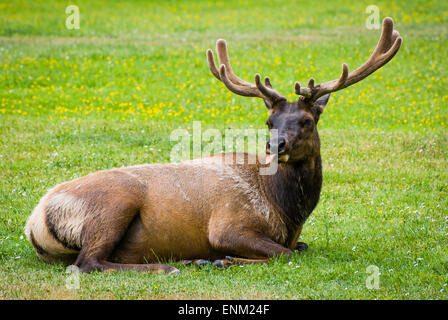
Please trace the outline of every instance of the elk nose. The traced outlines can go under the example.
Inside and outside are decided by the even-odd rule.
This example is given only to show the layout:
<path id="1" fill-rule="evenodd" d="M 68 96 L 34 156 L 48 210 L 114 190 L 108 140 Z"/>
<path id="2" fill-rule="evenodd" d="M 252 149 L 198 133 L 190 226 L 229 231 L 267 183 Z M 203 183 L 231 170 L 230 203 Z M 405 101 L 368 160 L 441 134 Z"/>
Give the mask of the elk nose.
<path id="1" fill-rule="evenodd" d="M 275 153 L 276 150 L 274 149 L 277 149 L 277 153 L 280 154 L 284 153 L 286 151 L 287 143 L 286 139 L 282 137 L 279 137 L 276 145 L 275 143 L 274 143 L 270 141 L 267 142 L 267 150 L 271 153 Z"/>
<path id="2" fill-rule="evenodd" d="M 280 139 L 279 140 L 278 149 L 278 153 L 280 154 L 285 152 L 286 148 L 286 139 L 282 138 Z"/>

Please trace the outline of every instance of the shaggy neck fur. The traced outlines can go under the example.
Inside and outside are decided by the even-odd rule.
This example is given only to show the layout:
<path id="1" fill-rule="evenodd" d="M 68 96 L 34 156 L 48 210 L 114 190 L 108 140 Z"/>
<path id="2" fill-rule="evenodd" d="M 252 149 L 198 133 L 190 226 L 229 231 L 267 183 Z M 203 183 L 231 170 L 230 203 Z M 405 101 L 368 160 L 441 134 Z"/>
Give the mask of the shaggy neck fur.
<path id="1" fill-rule="evenodd" d="M 320 153 L 315 157 L 299 162 L 282 164 L 280 162 L 276 175 L 266 176 L 265 187 L 265 192 L 269 201 L 281 215 L 286 223 L 290 234 L 295 232 L 299 226 L 303 225 L 306 220 L 318 203 L 322 185 L 322 170 Z"/>

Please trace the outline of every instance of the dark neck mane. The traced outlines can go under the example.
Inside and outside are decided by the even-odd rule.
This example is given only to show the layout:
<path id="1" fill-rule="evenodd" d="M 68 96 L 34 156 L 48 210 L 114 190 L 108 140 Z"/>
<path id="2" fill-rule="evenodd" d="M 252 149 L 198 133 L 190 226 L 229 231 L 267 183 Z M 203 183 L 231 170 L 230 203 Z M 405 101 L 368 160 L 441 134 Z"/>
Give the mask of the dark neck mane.
<path id="1" fill-rule="evenodd" d="M 320 154 L 318 156 L 305 162 L 299 162 L 291 164 L 283 164 L 279 163 L 278 169 L 276 174 L 269 176 L 265 176 L 265 190 L 266 196 L 271 204 L 281 214 L 287 225 L 288 229 L 295 230 L 304 223 L 316 206 L 318 202 L 322 185 L 322 171 Z"/>

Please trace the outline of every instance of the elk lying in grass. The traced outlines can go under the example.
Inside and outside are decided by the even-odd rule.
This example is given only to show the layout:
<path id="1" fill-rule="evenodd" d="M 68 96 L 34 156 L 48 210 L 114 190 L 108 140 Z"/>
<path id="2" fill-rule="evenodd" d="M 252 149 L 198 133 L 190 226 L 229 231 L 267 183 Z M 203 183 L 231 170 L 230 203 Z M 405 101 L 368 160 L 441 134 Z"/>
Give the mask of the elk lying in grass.
<path id="1" fill-rule="evenodd" d="M 357 83 L 390 61 L 400 48 L 402 39 L 393 28 L 393 20 L 386 17 L 379 43 L 368 61 L 350 74 L 345 63 L 339 79 L 315 85 L 312 78 L 306 88 L 295 82 L 295 92 L 300 96 L 297 102 L 289 102 L 272 87 L 268 77 L 262 82 L 259 75 L 255 75 L 255 85 L 242 80 L 232 72 L 224 39 L 217 42 L 217 50 L 220 66 L 216 67 L 212 51 L 206 51 L 211 73 L 231 91 L 239 95 L 263 98 L 269 111 L 268 128 L 278 130 L 278 141 L 269 140 L 266 149 L 268 163 L 273 158 L 272 151 L 278 149 L 278 169 L 274 175 L 260 175 L 258 170 L 267 164 L 257 159 L 254 164 L 227 163 L 223 161 L 225 153 L 180 163 L 143 165 L 97 172 L 56 186 L 43 197 L 28 220 L 26 232 L 39 257 L 46 262 L 59 261 L 74 263 L 84 272 L 95 270 L 135 270 L 153 272 L 178 273 L 176 268 L 163 264 L 147 263 L 165 259 L 189 260 L 199 259 L 214 260 L 217 265 L 225 266 L 234 262 L 253 263 L 267 262 L 269 258 L 281 255 L 290 256 L 295 249 L 302 250 L 307 246 L 297 242 L 305 221 L 318 203 L 322 182 L 320 146 L 317 124 L 331 93 Z M 251 156 L 245 154 L 246 160 Z"/>

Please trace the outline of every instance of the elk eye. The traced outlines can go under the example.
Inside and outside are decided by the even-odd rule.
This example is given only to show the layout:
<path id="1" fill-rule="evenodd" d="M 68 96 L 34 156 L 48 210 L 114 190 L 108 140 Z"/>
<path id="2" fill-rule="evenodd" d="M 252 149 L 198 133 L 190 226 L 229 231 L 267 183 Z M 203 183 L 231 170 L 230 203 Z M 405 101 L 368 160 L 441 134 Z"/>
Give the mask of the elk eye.
<path id="1" fill-rule="evenodd" d="M 302 124 L 303 127 L 308 128 L 306 127 L 311 127 L 313 123 L 313 120 L 312 120 L 308 118 L 308 119 L 305 120 Z"/>

